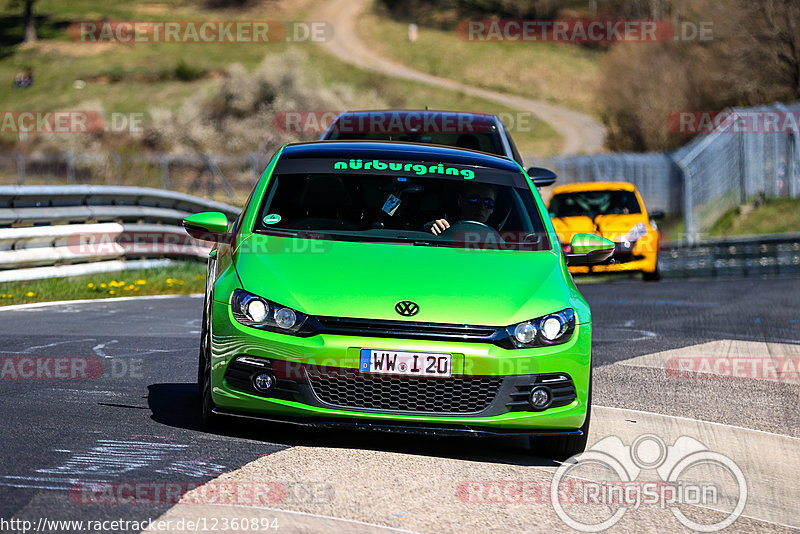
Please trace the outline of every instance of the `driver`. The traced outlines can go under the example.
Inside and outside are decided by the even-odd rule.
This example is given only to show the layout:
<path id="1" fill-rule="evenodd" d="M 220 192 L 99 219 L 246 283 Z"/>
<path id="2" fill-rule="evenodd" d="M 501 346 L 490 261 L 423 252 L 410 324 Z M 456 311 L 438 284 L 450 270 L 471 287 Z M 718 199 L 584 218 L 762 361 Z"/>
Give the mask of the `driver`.
<path id="1" fill-rule="evenodd" d="M 457 202 L 460 212 L 459 221 L 474 221 L 486 224 L 493 212 L 495 207 L 496 197 L 496 189 L 490 184 L 472 183 L 462 190 L 458 197 Z M 435 235 L 439 235 L 444 231 L 450 227 L 450 223 L 443 218 L 434 221 L 429 230 Z"/>

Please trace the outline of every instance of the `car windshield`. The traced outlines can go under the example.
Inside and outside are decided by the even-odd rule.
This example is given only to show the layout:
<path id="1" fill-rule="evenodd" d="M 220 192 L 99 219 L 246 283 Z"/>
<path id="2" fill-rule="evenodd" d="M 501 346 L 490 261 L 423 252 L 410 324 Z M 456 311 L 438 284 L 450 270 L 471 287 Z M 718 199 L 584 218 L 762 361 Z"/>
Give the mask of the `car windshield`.
<path id="1" fill-rule="evenodd" d="M 633 214 L 642 213 L 634 191 L 616 190 L 602 190 L 600 191 L 589 191 L 555 194 L 549 203 L 549 210 L 551 217 L 562 217 L 585 216 L 594 217 L 598 215 L 623 214 Z"/>
<path id="2" fill-rule="evenodd" d="M 478 180 L 481 171 L 464 168 L 460 172 L 477 176 L 466 180 L 464 174 L 452 175 L 421 176 L 416 172 L 383 172 L 376 174 L 347 171 L 325 173 L 277 172 L 272 178 L 259 210 L 254 232 L 338 240 L 374 242 L 397 242 L 422 246 L 439 246 L 525 250 L 548 250 L 550 246 L 535 200 L 520 173 L 492 170 L 492 181 Z M 437 236 L 430 230 L 435 220 L 447 220 L 451 227 Z M 421 171 L 430 167 L 417 163 L 403 166 Z M 440 164 L 429 166 L 444 172 L 448 167 Z"/>

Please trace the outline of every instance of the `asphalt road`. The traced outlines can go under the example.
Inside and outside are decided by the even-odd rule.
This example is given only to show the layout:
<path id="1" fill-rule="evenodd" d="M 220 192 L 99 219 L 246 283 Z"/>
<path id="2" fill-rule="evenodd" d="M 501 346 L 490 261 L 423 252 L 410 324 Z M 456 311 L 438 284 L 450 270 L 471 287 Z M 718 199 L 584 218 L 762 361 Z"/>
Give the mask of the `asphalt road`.
<path id="1" fill-rule="evenodd" d="M 437 487 L 437 477 L 457 485 L 470 465 L 481 476 L 494 476 L 519 468 L 549 480 L 557 464 L 530 454 L 521 439 L 426 439 L 297 429 L 281 425 L 259 424 L 237 425 L 218 434 L 205 433 L 199 426 L 195 378 L 201 298 L 183 297 L 96 302 L 0 311 L 3 429 L 0 433 L 0 518 L 33 520 L 144 520 L 160 516 L 175 504 L 179 495 L 225 472 L 221 480 L 278 481 L 285 493 L 268 513 L 300 532 L 316 515 L 333 516 L 365 523 L 331 523 L 338 530 L 368 531 L 376 525 L 426 531 L 456 530 L 468 523 L 478 529 L 525 525 L 525 513 L 537 515 L 544 505 L 519 511 L 520 519 L 504 508 L 509 523 L 483 523 L 482 513 L 497 520 L 498 508 L 461 510 L 444 506 L 436 513 L 393 513 L 373 507 L 377 503 Z M 714 281 L 667 281 L 648 285 L 635 280 L 581 286 L 594 311 L 594 404 L 617 409 L 599 412 L 592 431 L 624 436 L 638 409 L 670 417 L 642 415 L 639 431 L 655 420 L 660 426 L 701 421 L 720 423 L 719 447 L 736 442 L 739 449 L 757 445 L 757 439 L 772 439 L 768 447 L 790 446 L 786 474 L 800 465 L 800 447 L 791 448 L 800 434 L 799 381 L 750 376 L 731 379 L 677 378 L 667 370 L 668 355 L 711 355 L 744 350 L 752 358 L 761 349 L 773 357 L 800 348 L 799 278 Z M 763 477 L 780 490 L 789 507 L 755 504 L 738 525 L 771 531 L 800 525 L 789 499 L 797 498 L 797 480 L 781 488 L 781 470 Z M 132 483 L 150 492 L 135 504 L 115 502 L 120 483 Z M 372 503 L 347 501 L 358 485 L 389 484 L 364 494 Z M 649 516 L 628 526 L 664 528 L 665 521 Z M 758 479 L 763 469 L 756 458 L 741 468 Z M 111 493 L 92 492 L 90 482 L 105 482 Z M 434 474 L 421 477 L 415 472 L 421 465 Z M 194 506 L 191 513 L 219 514 Z M 698 434 L 711 441 L 707 425 Z M 393 475 L 379 473 L 394 464 Z"/>

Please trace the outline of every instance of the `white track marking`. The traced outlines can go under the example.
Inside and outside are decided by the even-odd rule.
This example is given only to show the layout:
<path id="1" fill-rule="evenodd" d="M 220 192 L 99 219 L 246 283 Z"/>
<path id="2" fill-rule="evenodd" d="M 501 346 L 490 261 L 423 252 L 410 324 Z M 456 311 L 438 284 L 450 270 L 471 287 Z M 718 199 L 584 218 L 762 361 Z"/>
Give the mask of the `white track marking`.
<path id="1" fill-rule="evenodd" d="M 107 355 L 103 349 L 109 345 L 114 344 L 120 342 L 117 340 L 111 340 L 105 343 L 101 343 L 92 348 L 97 356 L 104 358 L 112 358 L 112 356 Z"/>
<path id="2" fill-rule="evenodd" d="M 33 309 L 37 308 L 77 304 L 100 303 L 104 303 L 126 301 L 150 299 L 161 299 L 182 298 L 186 297 L 193 298 L 201 298 L 205 295 L 199 292 L 194 294 L 182 295 L 173 294 L 167 295 L 150 295 L 123 297 L 118 297 L 94 299 L 66 300 L 13 305 L 5 306 L 0 306 L 0 312 Z"/>
<path id="3" fill-rule="evenodd" d="M 29 354 L 39 349 L 43 349 L 66 344 L 75 343 L 79 343 L 91 341 L 95 341 L 95 338 L 87 338 L 89 339 L 69 340 L 61 341 L 42 345 L 32 346 L 27 348 L 22 351 L 14 351 L 0 350 L 0 353 L 7 354 Z"/>
<path id="4" fill-rule="evenodd" d="M 599 405 L 593 403 L 593 408 L 598 408 L 610 410 L 616 410 L 648 415 L 666 417 L 681 420 L 711 425 L 721 426 L 742 431 L 760 433 L 787 439 L 796 440 L 800 440 L 800 438 L 787 435 L 733 425 L 711 421 L 695 419 L 679 416 L 658 413 L 639 410 Z"/>

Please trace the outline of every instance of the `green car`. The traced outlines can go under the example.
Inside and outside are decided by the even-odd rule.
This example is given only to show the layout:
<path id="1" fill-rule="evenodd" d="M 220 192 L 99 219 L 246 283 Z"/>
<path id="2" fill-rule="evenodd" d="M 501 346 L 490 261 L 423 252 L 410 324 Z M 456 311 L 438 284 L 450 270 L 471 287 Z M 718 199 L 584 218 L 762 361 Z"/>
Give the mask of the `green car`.
<path id="1" fill-rule="evenodd" d="M 307 425 L 428 434 L 530 435 L 535 453 L 563 459 L 585 449 L 591 399 L 591 317 L 588 305 L 574 284 L 566 266 L 605 261 L 613 252 L 613 243 L 597 236 L 576 234 L 569 254 L 565 256 L 533 181 L 553 174 L 540 168 L 541 176 L 530 176 L 511 159 L 452 148 L 399 142 L 329 141 L 284 145 L 271 160 L 238 218 L 230 225 L 222 213 L 200 213 L 186 218 L 183 225 L 193 237 L 217 242 L 210 254 L 198 373 L 204 423 L 211 425 L 228 415 Z"/>

